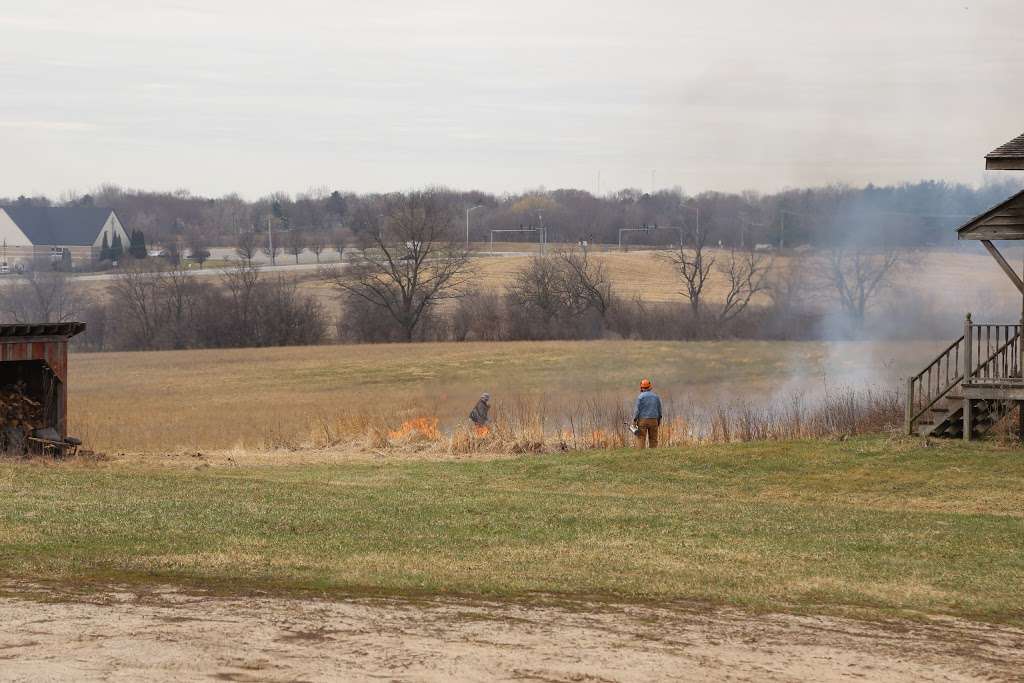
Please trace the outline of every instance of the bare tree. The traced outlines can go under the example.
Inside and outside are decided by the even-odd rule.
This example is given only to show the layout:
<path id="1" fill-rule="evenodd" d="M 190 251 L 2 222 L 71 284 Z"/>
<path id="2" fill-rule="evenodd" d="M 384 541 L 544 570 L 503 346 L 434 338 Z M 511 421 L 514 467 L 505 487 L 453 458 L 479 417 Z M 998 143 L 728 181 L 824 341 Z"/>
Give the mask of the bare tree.
<path id="1" fill-rule="evenodd" d="M 314 344 L 322 342 L 326 329 L 326 318 L 322 306 L 314 296 L 301 294 L 294 278 L 288 278 L 279 272 L 276 277 L 272 277 L 257 286 L 259 321 L 258 335 L 253 343 L 263 346 L 272 346 L 296 344 Z"/>
<path id="2" fill-rule="evenodd" d="M 438 191 L 422 191 L 391 199 L 385 218 L 375 228 L 360 232 L 364 247 L 351 267 L 333 269 L 325 274 L 343 295 L 360 299 L 376 307 L 391 318 L 400 329 L 404 340 L 412 341 L 425 315 L 442 301 L 459 296 L 467 282 L 470 271 L 468 258 L 453 227 L 453 215 L 448 198 Z"/>
<path id="3" fill-rule="evenodd" d="M 158 335 L 161 330 L 162 316 L 158 283 L 153 271 L 137 264 L 118 271 L 109 288 L 112 299 L 118 302 L 115 324 L 119 328 L 127 347 L 137 349 L 156 348 Z"/>
<path id="4" fill-rule="evenodd" d="M 603 319 L 613 304 L 613 293 L 611 280 L 603 264 L 591 258 L 585 249 L 572 249 L 558 252 L 557 257 L 559 262 L 565 301 L 578 314 L 590 310 L 596 311 Z"/>
<path id="5" fill-rule="evenodd" d="M 332 230 L 330 234 L 331 245 L 337 250 L 339 263 L 343 260 L 343 256 L 345 247 L 352 242 L 353 236 L 349 229 L 340 226 Z"/>
<path id="6" fill-rule="evenodd" d="M 250 262 L 224 270 L 221 279 L 225 291 L 226 291 L 230 309 L 228 313 L 231 323 L 228 329 L 228 345 L 244 345 L 246 341 L 257 338 L 258 307 L 259 305 L 257 289 L 260 281 L 260 274 L 257 266 Z"/>
<path id="7" fill-rule="evenodd" d="M 191 346 L 192 321 L 202 288 L 200 283 L 180 266 L 155 273 L 155 280 L 157 291 L 158 319 L 161 324 L 162 330 L 171 348 L 182 349 Z"/>
<path id="8" fill-rule="evenodd" d="M 320 264 L 320 256 L 326 247 L 327 243 L 327 235 L 323 229 L 317 229 L 309 232 L 306 236 L 306 244 L 309 250 L 315 255 L 317 264 Z"/>
<path id="9" fill-rule="evenodd" d="M 719 264 L 719 272 L 723 275 L 728 287 L 724 301 L 717 315 L 717 322 L 722 323 L 731 321 L 745 310 L 754 296 L 768 289 L 767 275 L 771 266 L 771 260 L 767 256 L 750 251 L 741 251 L 731 250 L 727 261 Z"/>
<path id="10" fill-rule="evenodd" d="M 786 317 L 802 307 L 809 297 L 811 288 L 807 259 L 799 255 L 794 255 L 782 261 L 781 265 L 777 261 L 766 278 L 766 293 L 770 298 L 776 311 Z"/>
<path id="11" fill-rule="evenodd" d="M 703 312 L 703 295 L 715 262 L 715 257 L 707 251 L 708 230 L 699 226 L 687 231 L 689 239 L 682 240 L 677 251 L 669 252 L 666 257 L 676 268 L 684 288 L 680 293 L 688 300 L 695 320 L 699 321 Z"/>
<path id="12" fill-rule="evenodd" d="M 506 290 L 510 303 L 538 317 L 547 324 L 563 316 L 568 316 L 570 306 L 568 301 L 564 273 L 559 260 L 553 257 L 538 254 L 534 256 L 526 267 L 516 273 Z"/>
<path id="13" fill-rule="evenodd" d="M 67 322 L 79 316 L 89 303 L 87 298 L 63 272 L 30 271 L 23 275 L 17 276 L 17 280 L 0 287 L 0 313 L 7 322 L 21 323 Z"/>
<path id="14" fill-rule="evenodd" d="M 257 234 L 251 230 L 244 230 L 239 232 L 236 238 L 235 252 L 240 258 L 245 260 L 247 264 L 251 264 L 257 250 L 258 246 Z"/>
<path id="15" fill-rule="evenodd" d="M 299 261 L 299 257 L 306 248 L 306 234 L 302 229 L 294 228 L 286 233 L 285 241 L 287 252 L 293 256 L 297 265 Z"/>
<path id="16" fill-rule="evenodd" d="M 857 331 L 863 327 L 866 312 L 874 297 L 889 284 L 892 276 L 909 259 L 909 252 L 893 249 L 883 249 L 851 244 L 839 244 L 825 250 L 818 260 L 814 272 L 822 286 L 832 291 L 850 322 Z"/>
<path id="17" fill-rule="evenodd" d="M 612 306 L 613 298 L 611 282 L 603 265 L 590 257 L 583 249 L 562 250 L 551 256 L 539 255 L 532 258 L 525 268 L 517 272 L 507 288 L 507 293 L 512 304 L 534 311 L 547 320 L 558 318 L 574 318 L 592 310 L 603 318 Z"/>

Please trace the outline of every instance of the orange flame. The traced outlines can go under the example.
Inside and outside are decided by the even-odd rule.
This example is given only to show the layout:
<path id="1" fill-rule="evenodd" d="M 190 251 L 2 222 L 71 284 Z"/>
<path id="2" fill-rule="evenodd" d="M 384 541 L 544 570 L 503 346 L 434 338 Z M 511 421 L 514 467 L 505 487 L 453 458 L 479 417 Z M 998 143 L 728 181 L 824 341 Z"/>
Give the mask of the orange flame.
<path id="1" fill-rule="evenodd" d="M 474 431 L 474 435 L 478 438 L 483 438 L 488 436 L 490 432 L 490 428 L 480 425 L 476 425 Z"/>
<path id="2" fill-rule="evenodd" d="M 399 429 L 394 431 L 390 431 L 388 435 L 390 439 L 417 438 L 432 440 L 436 439 L 440 437 L 440 432 L 438 429 L 438 418 L 434 417 L 419 417 L 403 422 Z"/>
<path id="3" fill-rule="evenodd" d="M 588 448 L 608 448 L 614 445 L 615 435 L 602 429 L 595 429 L 588 433 L 583 432 L 574 434 L 571 431 L 563 430 L 562 435 L 562 441 L 566 443 L 574 443 L 581 447 Z"/>

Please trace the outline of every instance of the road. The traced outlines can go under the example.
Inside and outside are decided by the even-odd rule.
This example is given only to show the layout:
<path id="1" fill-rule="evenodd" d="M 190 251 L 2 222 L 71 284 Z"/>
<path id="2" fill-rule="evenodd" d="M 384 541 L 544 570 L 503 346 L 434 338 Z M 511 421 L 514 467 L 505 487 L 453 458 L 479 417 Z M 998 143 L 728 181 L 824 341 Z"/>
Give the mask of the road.
<path id="1" fill-rule="evenodd" d="M 259 266 L 262 272 L 292 272 L 315 271 L 321 267 L 338 266 L 339 262 L 336 251 L 331 250 L 329 254 L 325 252 L 321 254 L 321 260 L 318 264 L 312 254 L 303 253 L 296 264 L 294 257 L 278 256 L 276 265 L 271 265 L 268 257 L 261 253 L 253 258 L 253 263 Z M 187 273 L 196 277 L 217 276 L 222 274 L 223 268 L 214 266 L 201 268 L 194 264 L 186 264 Z M 100 273 L 85 273 L 72 276 L 75 281 L 86 282 L 114 280 L 118 273 L 109 271 Z M 471 258 L 513 257 L 533 255 L 533 252 L 504 251 L 500 252 L 474 252 Z M 232 248 L 212 248 L 211 259 L 237 262 L 239 258 Z M 0 276 L 0 285 L 18 281 L 13 274 L 7 277 Z"/>

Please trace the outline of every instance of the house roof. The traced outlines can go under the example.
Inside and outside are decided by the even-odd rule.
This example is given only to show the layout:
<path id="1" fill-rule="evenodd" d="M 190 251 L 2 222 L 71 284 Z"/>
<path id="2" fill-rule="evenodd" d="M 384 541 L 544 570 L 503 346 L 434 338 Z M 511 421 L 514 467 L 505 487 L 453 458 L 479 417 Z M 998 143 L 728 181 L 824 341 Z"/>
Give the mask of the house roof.
<path id="1" fill-rule="evenodd" d="M 957 230 L 959 240 L 1024 240 L 1024 189 L 1003 202 L 995 206 L 969 221 Z"/>
<path id="2" fill-rule="evenodd" d="M 3 209 L 34 245 L 87 246 L 93 245 L 102 228 L 112 212 L 110 208 L 80 207 L 4 206 Z"/>
<path id="3" fill-rule="evenodd" d="M 986 168 L 994 170 L 1024 170 L 1024 133 L 1016 138 L 1008 142 L 989 153 L 986 157 Z"/>

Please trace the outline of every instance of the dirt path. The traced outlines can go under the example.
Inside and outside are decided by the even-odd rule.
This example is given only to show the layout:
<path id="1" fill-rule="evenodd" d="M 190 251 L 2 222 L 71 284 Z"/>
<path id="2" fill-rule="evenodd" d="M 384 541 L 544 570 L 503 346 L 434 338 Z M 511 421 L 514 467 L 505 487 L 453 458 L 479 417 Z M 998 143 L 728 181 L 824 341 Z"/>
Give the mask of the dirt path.
<path id="1" fill-rule="evenodd" d="M 1024 630 L 951 621 L 939 625 L 898 622 L 874 624 L 844 619 L 779 615 L 755 616 L 736 611 L 618 605 L 533 606 L 448 600 L 414 602 L 376 599 L 331 602 L 287 599 L 226 599 L 190 596 L 169 590 L 140 598 L 129 593 L 109 593 L 89 602 L 36 602 L 13 598 L 0 598 L 0 681 L 54 680 L 171 681 L 203 679 L 230 681 L 437 680 L 635 681 L 662 680 L 912 680 L 917 681 L 1020 680 L 1024 673 Z"/>

